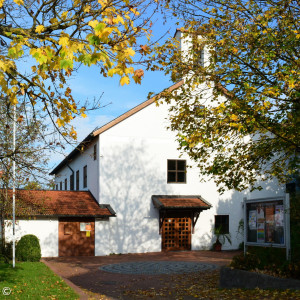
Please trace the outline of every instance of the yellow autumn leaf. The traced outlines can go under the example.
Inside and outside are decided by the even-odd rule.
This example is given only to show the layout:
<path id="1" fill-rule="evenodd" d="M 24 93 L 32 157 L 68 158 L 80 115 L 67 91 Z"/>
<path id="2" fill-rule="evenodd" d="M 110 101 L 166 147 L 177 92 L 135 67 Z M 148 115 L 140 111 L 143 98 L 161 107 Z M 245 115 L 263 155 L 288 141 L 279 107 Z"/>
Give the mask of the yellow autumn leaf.
<path id="1" fill-rule="evenodd" d="M 61 119 L 57 119 L 57 121 L 56 122 L 59 127 L 63 126 L 65 122 Z"/>
<path id="2" fill-rule="evenodd" d="M 94 21 L 89 21 L 88 25 L 92 27 L 93 28 L 95 28 L 99 22 L 96 20 L 92 20 Z"/>
<path id="3" fill-rule="evenodd" d="M 124 84 L 127 84 L 128 85 L 130 81 L 129 77 L 127 76 L 125 76 L 120 79 L 120 83 L 123 87 Z"/>
<path id="4" fill-rule="evenodd" d="M 67 46 L 69 42 L 69 38 L 64 36 L 65 37 L 60 37 L 59 41 L 59 45 L 66 46 Z"/>
<path id="5" fill-rule="evenodd" d="M 5 0 L 0 0 L 0 9 L 3 5 Z"/>
<path id="6" fill-rule="evenodd" d="M 68 11 L 66 11 L 61 14 L 61 18 L 64 20 L 66 20 L 68 13 Z"/>
<path id="7" fill-rule="evenodd" d="M 44 31 L 45 27 L 42 25 L 38 25 L 35 30 L 35 32 L 40 33 Z"/>
<path id="8" fill-rule="evenodd" d="M 84 12 L 87 13 L 90 11 L 91 7 L 92 6 L 88 5 L 84 7 Z"/>
<path id="9" fill-rule="evenodd" d="M 18 103 L 17 97 L 14 95 L 10 97 L 10 103 L 13 105 L 17 105 Z"/>
<path id="10" fill-rule="evenodd" d="M 127 55 L 128 56 L 134 56 L 135 54 L 135 52 L 132 48 L 128 48 L 125 50 L 124 51 Z"/>
<path id="11" fill-rule="evenodd" d="M 137 16 L 141 14 L 135 9 L 135 8 L 132 8 L 129 10 Z"/>
<path id="12" fill-rule="evenodd" d="M 14 0 L 14 2 L 18 5 L 23 5 L 24 3 L 24 1 L 22 0 Z M 3 0 L 3 2 L 4 2 L 4 1 Z"/>
<path id="13" fill-rule="evenodd" d="M 116 23 L 122 23 L 120 24 L 124 25 L 124 20 L 119 14 L 117 17 L 112 20 Z"/>
<path id="14" fill-rule="evenodd" d="M 234 114 L 231 115 L 231 120 L 236 121 L 238 120 L 238 116 L 237 116 Z"/>

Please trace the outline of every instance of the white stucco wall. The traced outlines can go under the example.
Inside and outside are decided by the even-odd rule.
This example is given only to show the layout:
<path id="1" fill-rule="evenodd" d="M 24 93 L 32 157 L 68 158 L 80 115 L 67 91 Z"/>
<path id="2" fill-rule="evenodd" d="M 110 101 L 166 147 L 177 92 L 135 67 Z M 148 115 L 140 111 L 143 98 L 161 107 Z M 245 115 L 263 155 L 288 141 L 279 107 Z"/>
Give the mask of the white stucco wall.
<path id="1" fill-rule="evenodd" d="M 71 168 L 74 172 L 74 190 L 76 190 L 76 171 L 80 170 L 79 171 L 79 190 L 89 190 L 98 201 L 99 195 L 98 186 L 99 186 L 98 182 L 99 174 L 99 165 L 98 167 L 99 159 L 99 155 L 98 138 L 97 137 L 88 147 L 83 153 L 77 155 L 69 164 L 70 168 L 68 166 L 64 166 L 55 176 L 55 184 L 58 184 L 58 188 L 60 191 L 60 182 L 62 182 L 62 190 L 65 190 L 65 178 L 67 178 L 67 186 L 68 184 L 67 190 L 70 190 L 70 177 L 72 173 Z M 83 169 L 86 164 L 87 166 L 87 186 L 85 189 L 83 186 Z M 94 145 L 97 144 L 97 158 L 95 161 L 93 156 L 94 150 Z"/>
<path id="2" fill-rule="evenodd" d="M 159 231 L 158 211 L 152 206 L 151 195 L 200 195 L 214 206 L 209 210 L 202 212 L 198 220 L 192 239 L 192 249 L 207 249 L 211 247 L 213 238 L 212 230 L 214 225 L 214 215 L 229 214 L 230 228 L 233 245 L 225 244 L 223 249 L 236 249 L 240 241 L 237 237 L 238 224 L 242 216 L 242 202 L 244 197 L 253 198 L 283 194 L 284 190 L 279 188 L 273 183 L 266 183 L 264 192 L 251 194 L 247 193 L 228 192 L 221 196 L 218 193 L 214 182 L 199 183 L 199 173 L 197 168 L 187 168 L 187 183 L 167 184 L 167 159 L 186 159 L 188 165 L 194 165 L 184 154 L 181 158 L 178 151 L 174 133 L 165 129 L 167 125 L 168 108 L 165 104 L 158 107 L 152 104 L 100 135 L 100 203 L 110 204 L 117 213 L 117 218 L 111 218 L 107 221 L 96 222 L 96 255 L 102 255 L 112 253 L 127 253 L 161 251 L 161 238 Z"/>
<path id="3" fill-rule="evenodd" d="M 232 239 L 232 245 L 225 244 L 223 249 L 236 249 L 242 239 L 237 234 L 238 225 L 243 215 L 242 210 L 242 202 L 244 197 L 251 198 L 259 198 L 285 195 L 283 187 L 279 187 L 276 181 L 262 183 L 263 191 L 251 193 L 247 191 L 241 193 L 233 191 L 229 191 L 222 195 L 218 194 L 216 185 L 211 181 L 200 183 L 199 172 L 186 155 L 181 156 L 178 150 L 175 133 L 167 130 L 169 113 L 167 104 L 159 105 L 152 104 L 104 132 L 99 137 L 95 142 L 98 143 L 97 162 L 93 161 L 93 143 L 88 149 L 69 164 L 76 174 L 76 170 L 80 169 L 80 189 L 82 189 L 82 172 L 84 164 L 88 166 L 88 188 L 101 204 L 110 204 L 117 213 L 117 217 L 106 220 L 95 220 L 95 255 L 106 255 L 112 253 L 136 253 L 161 251 L 161 237 L 159 233 L 159 211 L 153 207 L 151 195 L 200 195 L 212 204 L 212 208 L 201 213 L 192 236 L 192 250 L 209 249 L 213 242 L 213 231 L 215 215 L 229 215 L 229 229 Z M 187 183 L 167 184 L 167 159 L 186 159 L 188 165 L 193 166 L 187 170 Z M 67 175 L 69 185 L 71 170 L 65 166 L 56 176 L 56 183 L 63 182 Z M 209 99 L 212 91 L 200 86 L 197 92 L 202 91 L 203 99 Z M 185 51 L 188 47 L 188 43 L 182 42 L 180 50 Z M 205 56 L 210 52 L 205 47 Z M 209 100 L 204 104 L 209 106 Z M 207 57 L 204 63 L 208 63 Z"/>
<path id="4" fill-rule="evenodd" d="M 58 257 L 58 218 L 54 219 L 30 220 L 18 220 L 16 223 L 15 232 L 17 242 L 23 236 L 27 234 L 32 234 L 38 237 L 40 242 L 41 252 L 42 257 Z M 12 231 L 12 225 L 11 221 L 6 221 L 6 241 L 8 242 L 12 241 L 13 232 Z"/>

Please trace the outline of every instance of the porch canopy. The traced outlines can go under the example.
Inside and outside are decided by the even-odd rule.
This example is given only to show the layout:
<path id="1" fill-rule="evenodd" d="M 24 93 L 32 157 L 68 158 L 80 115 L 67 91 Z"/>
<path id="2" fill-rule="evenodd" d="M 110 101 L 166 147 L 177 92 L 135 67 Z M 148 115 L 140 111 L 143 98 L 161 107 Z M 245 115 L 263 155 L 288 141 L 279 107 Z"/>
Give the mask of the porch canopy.
<path id="1" fill-rule="evenodd" d="M 154 207 L 159 210 L 159 226 L 161 231 L 162 226 L 165 218 L 170 217 L 179 216 L 177 217 L 183 216 L 191 218 L 192 228 L 192 232 L 194 232 L 194 228 L 201 212 L 212 207 L 213 206 L 199 195 L 152 195 L 152 200 Z"/>

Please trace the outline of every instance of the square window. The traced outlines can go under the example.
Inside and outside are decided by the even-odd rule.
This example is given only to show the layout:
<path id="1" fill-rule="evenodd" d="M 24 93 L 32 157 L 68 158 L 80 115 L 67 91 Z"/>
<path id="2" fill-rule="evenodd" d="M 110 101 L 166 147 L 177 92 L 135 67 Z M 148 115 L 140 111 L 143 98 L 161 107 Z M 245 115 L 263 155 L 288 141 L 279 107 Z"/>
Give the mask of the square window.
<path id="1" fill-rule="evenodd" d="M 215 229 L 218 228 L 220 228 L 220 233 L 223 234 L 228 234 L 229 232 L 229 215 L 215 215 Z"/>
<path id="2" fill-rule="evenodd" d="M 168 160 L 167 163 L 168 170 L 167 171 L 167 183 L 186 183 L 186 160 Z"/>

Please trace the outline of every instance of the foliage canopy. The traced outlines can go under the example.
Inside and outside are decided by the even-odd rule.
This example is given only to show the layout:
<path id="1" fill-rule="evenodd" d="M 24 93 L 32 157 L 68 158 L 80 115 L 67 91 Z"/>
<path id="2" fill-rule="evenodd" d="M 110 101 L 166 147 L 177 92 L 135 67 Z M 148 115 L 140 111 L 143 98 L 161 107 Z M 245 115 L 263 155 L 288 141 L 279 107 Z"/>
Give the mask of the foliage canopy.
<path id="1" fill-rule="evenodd" d="M 143 55 L 150 51 L 147 40 L 151 34 L 151 15 L 157 8 L 156 2 L 145 0 L 86 0 L 82 1 L 76 0 L 71 1 L 63 0 L 0 0 L 0 97 L 8 97 L 11 104 L 15 104 L 23 98 L 30 101 L 32 106 L 38 105 L 48 113 L 56 127 L 61 130 L 62 135 L 76 138 L 76 133 L 73 127 L 68 129 L 64 128 L 77 114 L 85 117 L 86 105 L 80 106 L 77 100 L 73 98 L 72 91 L 67 83 L 70 76 L 82 65 L 90 66 L 97 65 L 103 76 L 109 76 L 120 75 L 120 85 L 129 84 L 131 79 L 140 84 L 143 71 L 134 67 L 136 51 L 138 51 Z M 144 38 L 144 45 L 137 46 L 139 36 Z"/>
<path id="2" fill-rule="evenodd" d="M 260 188 L 259 180 L 266 180 L 275 176 L 283 183 L 290 180 L 290 176 L 297 174 L 299 168 L 300 86 L 299 80 L 300 72 L 300 15 L 299 2 L 295 0 L 272 1 L 214 0 L 194 0 L 173 2 L 173 13 L 181 16 L 184 26 L 181 30 L 184 37 L 191 39 L 190 47 L 185 57 L 176 50 L 170 55 L 170 66 L 166 73 L 171 73 L 174 81 L 185 78 L 185 84 L 180 92 L 175 95 L 168 95 L 167 101 L 176 100 L 171 109 L 171 129 L 178 131 L 179 148 L 188 154 L 198 165 L 202 174 L 214 177 L 221 193 L 226 189 L 242 190 L 248 188 Z M 206 62 L 195 58 L 203 49 L 206 56 Z"/>

